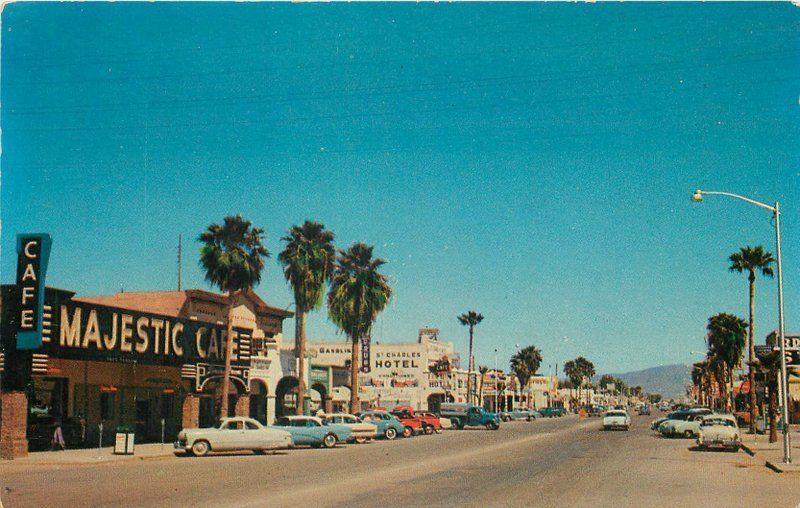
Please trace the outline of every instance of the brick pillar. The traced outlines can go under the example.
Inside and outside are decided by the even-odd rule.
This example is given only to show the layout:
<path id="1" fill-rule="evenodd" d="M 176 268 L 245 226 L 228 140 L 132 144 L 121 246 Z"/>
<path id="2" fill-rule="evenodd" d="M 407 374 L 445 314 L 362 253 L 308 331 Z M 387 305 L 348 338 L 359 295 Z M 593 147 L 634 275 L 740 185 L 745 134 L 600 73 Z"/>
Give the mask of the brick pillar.
<path id="1" fill-rule="evenodd" d="M 27 429 L 27 417 L 28 407 L 26 393 L 15 391 L 0 393 L 0 459 L 13 459 L 27 456 L 28 452 Z"/>
<path id="2" fill-rule="evenodd" d="M 187 395 L 184 400 L 182 408 L 182 428 L 199 428 L 200 397 L 195 395 Z"/>
<path id="3" fill-rule="evenodd" d="M 236 402 L 235 407 L 235 415 L 238 416 L 249 417 L 250 405 L 250 395 L 244 394 L 239 396 Z"/>

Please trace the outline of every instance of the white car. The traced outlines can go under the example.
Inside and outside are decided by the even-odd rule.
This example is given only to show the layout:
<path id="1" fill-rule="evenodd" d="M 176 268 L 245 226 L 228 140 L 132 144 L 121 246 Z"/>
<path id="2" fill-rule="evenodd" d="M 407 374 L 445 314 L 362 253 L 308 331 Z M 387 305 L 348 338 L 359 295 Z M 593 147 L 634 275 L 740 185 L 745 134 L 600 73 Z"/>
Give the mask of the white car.
<path id="1" fill-rule="evenodd" d="M 439 417 L 439 419 L 441 426 L 443 430 L 449 430 L 453 429 L 452 422 L 449 418 L 443 417 Z"/>
<path id="2" fill-rule="evenodd" d="M 243 417 L 233 417 L 223 419 L 218 427 L 210 428 L 182 429 L 178 435 L 178 439 L 175 445 L 176 451 L 187 452 L 196 456 L 205 456 L 211 451 L 222 451 L 251 450 L 258 453 L 268 450 L 285 449 L 291 447 L 293 443 L 291 435 L 285 431 L 269 428 L 262 425 L 255 419 Z"/>
<path id="3" fill-rule="evenodd" d="M 733 415 L 721 414 L 714 414 L 704 417 L 700 424 L 698 433 L 697 444 L 703 450 L 714 447 L 720 447 L 734 451 L 738 451 L 741 446 L 741 438 L 736 419 Z"/>
<path id="4" fill-rule="evenodd" d="M 338 424 L 346 426 L 350 428 L 352 432 L 351 439 L 357 443 L 362 444 L 369 440 L 373 439 L 377 437 L 377 426 L 369 423 L 364 422 L 356 416 L 345 413 L 333 413 L 324 417 L 325 424 Z"/>
<path id="5" fill-rule="evenodd" d="M 630 418 L 626 411 L 622 410 L 610 410 L 605 413 L 603 417 L 603 429 L 606 430 L 621 429 L 626 431 L 629 430 L 631 422 Z"/>

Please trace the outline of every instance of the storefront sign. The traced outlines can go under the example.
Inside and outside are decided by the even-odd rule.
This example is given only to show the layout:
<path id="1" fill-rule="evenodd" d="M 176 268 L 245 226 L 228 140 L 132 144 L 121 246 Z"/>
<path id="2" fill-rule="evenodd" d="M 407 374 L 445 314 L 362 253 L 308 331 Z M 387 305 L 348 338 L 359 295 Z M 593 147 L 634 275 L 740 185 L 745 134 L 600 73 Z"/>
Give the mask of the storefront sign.
<path id="1" fill-rule="evenodd" d="M 19 290 L 17 294 L 18 304 L 16 348 L 22 350 L 31 350 L 39 348 L 42 344 L 43 317 L 45 278 L 51 245 L 51 237 L 46 234 L 22 234 L 17 236 L 17 249 L 18 257 L 16 285 Z"/>
<path id="2" fill-rule="evenodd" d="M 361 338 L 361 373 L 369 373 L 371 370 L 371 364 L 370 347 L 371 339 L 369 335 L 367 335 Z"/>
<path id="3" fill-rule="evenodd" d="M 52 332 L 43 347 L 51 357 L 85 360 L 109 361 L 158 365 L 180 365 L 197 362 L 222 363 L 225 357 L 226 327 L 187 319 L 165 316 L 69 300 L 53 307 Z M 240 344 L 249 342 L 251 331 L 234 328 L 231 361 L 235 364 L 249 364 L 250 358 L 249 348 L 240 348 Z"/>

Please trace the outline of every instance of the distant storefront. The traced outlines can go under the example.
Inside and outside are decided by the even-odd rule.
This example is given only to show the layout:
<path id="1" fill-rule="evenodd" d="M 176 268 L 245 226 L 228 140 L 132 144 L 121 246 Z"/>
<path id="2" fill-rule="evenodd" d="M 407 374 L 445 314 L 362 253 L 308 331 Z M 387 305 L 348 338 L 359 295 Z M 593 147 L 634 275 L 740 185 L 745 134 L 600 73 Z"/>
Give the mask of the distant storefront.
<path id="1" fill-rule="evenodd" d="M 455 375 L 458 359 L 452 343 L 438 341 L 438 329 L 421 329 L 417 342 L 376 342 L 371 345 L 369 353 L 369 371 L 360 373 L 360 399 L 364 407 L 393 407 L 399 405 L 410 405 L 417 409 L 427 409 L 444 401 L 446 396 L 449 400 L 463 399 L 467 393 L 460 394 L 461 388 Z M 332 405 L 341 406 L 349 399 L 349 379 L 345 374 L 350 371 L 351 341 L 316 341 L 307 343 L 311 367 L 310 376 L 314 376 L 315 370 L 329 372 L 331 400 Z M 310 386 L 314 388 L 313 381 Z"/>

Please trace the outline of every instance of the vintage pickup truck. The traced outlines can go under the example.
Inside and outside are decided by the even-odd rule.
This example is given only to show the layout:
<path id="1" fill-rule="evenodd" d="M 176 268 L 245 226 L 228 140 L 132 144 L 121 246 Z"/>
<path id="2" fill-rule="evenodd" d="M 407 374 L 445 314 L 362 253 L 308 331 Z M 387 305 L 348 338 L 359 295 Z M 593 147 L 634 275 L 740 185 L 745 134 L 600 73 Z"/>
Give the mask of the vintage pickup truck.
<path id="1" fill-rule="evenodd" d="M 499 430 L 500 422 L 499 416 L 495 413 L 491 413 L 486 411 L 480 407 L 464 403 L 442 403 L 439 411 L 439 415 L 451 419 L 454 429 L 462 429 L 465 427 L 477 427 L 481 426 L 491 430 Z"/>

